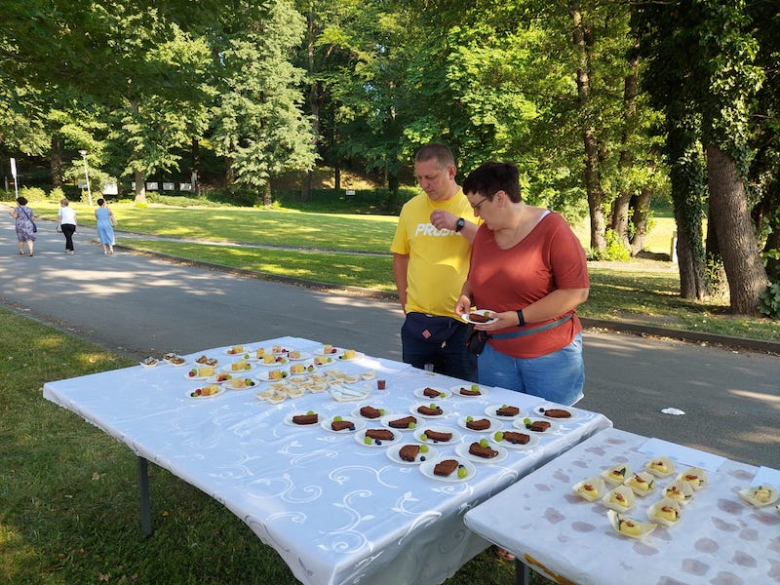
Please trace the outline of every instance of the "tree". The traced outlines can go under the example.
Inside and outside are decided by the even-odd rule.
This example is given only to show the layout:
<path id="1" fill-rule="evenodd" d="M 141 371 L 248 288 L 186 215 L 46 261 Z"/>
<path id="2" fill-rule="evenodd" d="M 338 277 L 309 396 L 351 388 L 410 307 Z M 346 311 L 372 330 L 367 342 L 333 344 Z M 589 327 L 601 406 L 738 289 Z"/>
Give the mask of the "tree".
<path id="1" fill-rule="evenodd" d="M 232 11 L 223 11 L 220 29 L 212 34 L 212 45 L 217 58 L 216 67 L 221 84 L 220 97 L 214 110 L 213 138 L 217 145 L 217 151 L 230 162 L 229 172 L 236 178 L 227 185 L 248 192 L 262 190 L 264 205 L 271 206 L 271 182 L 274 177 L 288 170 L 309 170 L 315 161 L 311 123 L 302 113 L 301 104 L 303 100 L 300 90 L 304 72 L 291 64 L 292 49 L 301 42 L 305 28 L 304 21 L 289 0 L 278 0 L 264 3 L 236 2 Z"/>

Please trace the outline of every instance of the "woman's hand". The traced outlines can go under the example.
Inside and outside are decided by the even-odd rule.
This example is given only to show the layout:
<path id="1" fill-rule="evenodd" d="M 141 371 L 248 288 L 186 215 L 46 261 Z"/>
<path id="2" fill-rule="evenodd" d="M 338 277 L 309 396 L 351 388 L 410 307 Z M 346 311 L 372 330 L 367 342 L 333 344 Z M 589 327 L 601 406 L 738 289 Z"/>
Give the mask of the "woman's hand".
<path id="1" fill-rule="evenodd" d="M 462 294 L 456 303 L 455 308 L 455 314 L 459 316 L 469 313 L 471 308 L 471 300 L 469 296 Z"/>
<path id="2" fill-rule="evenodd" d="M 496 322 L 488 324 L 479 324 L 475 325 L 475 329 L 487 331 L 492 331 L 500 329 L 504 329 L 510 327 L 517 327 L 518 323 L 518 317 L 516 311 L 508 311 L 504 312 L 493 312 L 490 317 L 498 319 Z"/>

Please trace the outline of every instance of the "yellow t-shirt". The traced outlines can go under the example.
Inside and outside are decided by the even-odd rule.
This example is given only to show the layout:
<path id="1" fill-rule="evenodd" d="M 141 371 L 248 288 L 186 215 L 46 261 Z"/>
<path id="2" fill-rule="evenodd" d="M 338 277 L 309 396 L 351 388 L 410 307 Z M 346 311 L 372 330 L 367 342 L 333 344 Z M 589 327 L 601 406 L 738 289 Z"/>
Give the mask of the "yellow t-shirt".
<path id="1" fill-rule="evenodd" d="M 470 242 L 458 232 L 446 229 L 436 229 L 430 221 L 430 215 L 435 210 L 445 210 L 474 223 L 478 223 L 467 199 L 461 189 L 455 196 L 444 201 L 433 201 L 424 193 L 414 197 L 403 206 L 391 248 L 392 253 L 410 256 L 407 275 L 407 295 L 406 312 L 418 312 L 432 315 L 456 317 L 453 310 L 468 274 L 470 249 Z"/>

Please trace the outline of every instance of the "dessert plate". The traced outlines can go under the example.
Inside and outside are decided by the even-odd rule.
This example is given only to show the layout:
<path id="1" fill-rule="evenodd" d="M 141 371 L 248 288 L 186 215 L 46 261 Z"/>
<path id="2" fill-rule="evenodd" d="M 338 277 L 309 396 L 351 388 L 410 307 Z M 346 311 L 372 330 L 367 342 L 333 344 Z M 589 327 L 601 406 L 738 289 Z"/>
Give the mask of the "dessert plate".
<path id="1" fill-rule="evenodd" d="M 498 452 L 498 455 L 492 458 L 485 458 L 469 453 L 470 445 L 464 444 L 462 443 L 456 447 L 455 451 L 457 455 L 475 463 L 486 464 L 498 463 L 507 459 L 508 455 L 508 451 L 501 446 L 497 445 L 492 446 L 491 448 Z"/>
<path id="2" fill-rule="evenodd" d="M 550 403 L 535 406 L 532 410 L 535 415 L 544 417 L 549 420 L 562 421 L 569 421 L 577 418 L 577 413 L 570 409 L 563 406 L 560 406 Z M 556 417 L 547 415 L 546 411 L 550 409 L 568 412 L 571 415 L 567 417 Z"/>
<path id="3" fill-rule="evenodd" d="M 362 430 L 367 426 L 364 420 L 350 417 L 346 418 L 341 417 L 344 420 L 348 420 L 353 423 L 353 428 L 341 430 L 342 431 L 335 431 L 331 428 L 331 424 L 334 420 L 335 416 L 322 421 L 320 425 L 323 429 L 329 432 L 339 434 L 346 434 L 355 433 Z"/>
<path id="4" fill-rule="evenodd" d="M 475 309 L 466 314 L 462 314 L 461 317 L 465 322 L 476 325 L 479 324 L 491 324 L 497 322 L 497 318 L 493 317 L 494 311 L 486 309 Z M 487 320 L 474 320 L 480 317 L 487 317 Z"/>
<path id="5" fill-rule="evenodd" d="M 517 444 L 503 439 L 499 441 L 496 438 L 496 432 L 490 435 L 490 441 L 495 444 L 511 450 L 519 450 L 530 449 L 536 446 L 539 442 L 539 438 L 531 433 L 523 433 L 528 435 L 529 439 L 528 443 L 524 444 Z"/>
<path id="6" fill-rule="evenodd" d="M 421 425 L 421 419 L 417 418 L 417 423 L 411 428 L 395 428 L 390 426 L 390 422 L 396 420 L 402 419 L 406 417 L 401 414 L 387 414 L 380 419 L 380 423 L 386 428 L 393 430 L 400 431 L 410 431 L 415 429 Z"/>
<path id="7" fill-rule="evenodd" d="M 511 421 L 515 420 L 523 415 L 522 409 L 517 415 L 508 416 L 497 414 L 497 410 L 501 409 L 504 405 L 499 405 L 497 404 L 489 406 L 485 409 L 485 413 L 490 417 L 494 417 L 499 420 L 506 420 Z"/>
<path id="8" fill-rule="evenodd" d="M 545 423 L 546 422 L 550 423 L 550 427 L 543 431 L 536 431 L 529 429 L 526 425 L 525 418 L 519 418 L 513 421 L 513 426 L 521 431 L 539 434 L 551 434 L 556 432 L 560 428 L 558 424 L 545 419 Z M 542 419 L 536 419 L 530 418 L 530 423 L 530 424 Z"/>
<path id="9" fill-rule="evenodd" d="M 482 430 L 478 430 L 472 429 L 467 426 L 467 417 L 462 417 L 457 421 L 458 425 L 470 432 L 485 433 L 494 432 L 502 429 L 503 427 L 501 421 L 495 419 L 490 417 L 484 417 L 478 416 L 476 417 L 471 417 L 475 420 L 480 420 L 486 418 L 490 422 L 490 426 L 487 428 Z"/>
<path id="10" fill-rule="evenodd" d="M 298 424 L 292 421 L 294 416 L 305 415 L 309 412 L 297 412 L 295 413 L 290 413 L 284 417 L 283 422 L 288 425 L 299 428 L 312 428 L 318 426 L 319 421 L 311 424 Z"/>
<path id="11" fill-rule="evenodd" d="M 202 395 L 193 395 L 198 389 L 186 392 L 185 396 L 192 399 L 206 399 L 213 398 L 222 394 L 226 392 L 225 388 L 220 386 L 216 393 L 211 395 L 206 396 Z"/>
<path id="12" fill-rule="evenodd" d="M 443 388 L 437 387 L 421 387 L 414 390 L 413 395 L 424 400 L 437 400 L 444 399 L 452 395 L 451 391 Z M 439 393 L 439 397 L 434 397 L 428 396 L 424 393 L 427 388 L 431 388 Z"/>
<path id="13" fill-rule="evenodd" d="M 381 419 L 382 417 L 393 413 L 393 410 L 389 408 L 382 405 L 374 405 L 366 404 L 357 407 L 351 412 L 351 416 L 360 417 L 368 421 L 378 421 L 381 425 Z M 360 409 L 365 406 L 371 406 L 377 409 L 383 411 L 378 418 L 369 418 L 364 416 L 360 413 Z"/>
<path id="14" fill-rule="evenodd" d="M 441 426 L 420 424 L 414 432 L 414 438 L 421 443 L 436 445 L 450 445 L 459 443 L 461 439 L 460 433 L 455 429 L 448 427 Z M 437 441 L 428 437 L 429 438 L 423 439 L 422 436 L 426 430 L 442 433 L 450 433 L 452 436 L 449 441 Z"/>
<path id="15" fill-rule="evenodd" d="M 486 397 L 489 393 L 488 389 L 484 387 L 477 384 L 469 384 L 467 383 L 462 385 L 454 386 L 449 391 L 455 396 L 463 398 L 476 399 Z M 474 387 L 478 387 L 480 394 L 476 395 L 465 395 L 460 393 L 461 388 L 465 388 L 471 391 Z"/>
<path id="16" fill-rule="evenodd" d="M 387 440 L 388 439 L 380 440 L 377 444 L 377 439 L 373 439 L 369 437 L 367 438 L 365 432 L 358 432 L 354 433 L 355 441 L 360 445 L 371 448 L 385 448 L 396 444 L 400 442 L 402 438 L 402 434 L 394 430 L 390 430 L 393 434 L 393 439 Z M 371 442 L 366 442 L 369 438 Z M 388 430 L 387 428 L 382 430 Z"/>
<path id="17" fill-rule="evenodd" d="M 451 411 L 447 408 L 433 402 L 427 403 L 421 403 L 410 406 L 410 413 L 417 417 L 422 417 L 426 419 L 434 419 L 443 418 L 449 415 Z M 429 408 L 432 404 L 436 406 L 441 409 L 441 414 L 425 414 L 418 412 L 418 408 L 427 406 Z"/>
<path id="18" fill-rule="evenodd" d="M 419 452 L 414 462 L 406 461 L 400 457 L 400 449 L 412 443 L 404 443 L 391 446 L 386 452 L 388 458 L 395 463 L 403 465 L 420 465 L 429 460 L 438 459 L 438 451 L 436 448 L 426 445 L 429 450 L 425 453 Z"/>
<path id="19" fill-rule="evenodd" d="M 420 471 L 426 477 L 438 481 L 449 483 L 461 483 L 473 479 L 476 474 L 476 466 L 470 461 L 460 457 L 440 457 L 442 458 L 431 460 L 427 460 L 420 465 Z M 433 471 L 437 463 L 445 459 L 454 459 L 458 461 L 459 465 L 466 469 L 466 473 L 465 477 L 459 477 L 457 470 L 448 476 L 441 476 L 435 475 Z"/>

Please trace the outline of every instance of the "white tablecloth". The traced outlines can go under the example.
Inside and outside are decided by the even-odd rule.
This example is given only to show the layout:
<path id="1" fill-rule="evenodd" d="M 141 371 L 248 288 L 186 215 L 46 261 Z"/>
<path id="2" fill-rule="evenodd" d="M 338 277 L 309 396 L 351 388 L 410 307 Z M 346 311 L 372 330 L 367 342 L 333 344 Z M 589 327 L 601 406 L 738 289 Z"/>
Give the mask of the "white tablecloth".
<path id="1" fill-rule="evenodd" d="M 682 509 L 679 525 L 668 528 L 659 526 L 642 541 L 615 534 L 607 522 L 606 509 L 599 502 L 589 503 L 571 493 L 575 483 L 625 461 L 635 471 L 640 471 L 651 457 L 640 450 L 649 439 L 615 429 L 608 429 L 597 434 L 518 482 L 497 496 L 467 513 L 465 521 L 469 528 L 511 551 L 531 566 L 550 577 L 560 576 L 580 585 L 624 585 L 629 582 L 641 585 L 749 585 L 780 583 L 780 516 L 773 506 L 755 508 L 742 501 L 738 495 L 739 490 L 750 487 L 758 468 L 726 459 L 717 471 L 706 473 L 710 484 L 694 494 L 693 500 Z M 646 509 L 660 499 L 660 490 L 674 479 L 675 473 L 667 479 L 661 479 L 656 494 L 637 499 L 637 506 L 625 515 L 647 522 Z M 687 467 L 679 461 L 676 466 L 679 471 Z"/>
<path id="2" fill-rule="evenodd" d="M 444 483 L 424 477 L 418 467 L 392 463 L 382 448 L 371 448 L 358 444 L 353 435 L 336 434 L 319 427 L 295 427 L 283 422 L 286 415 L 314 410 L 323 417 L 339 414 L 348 417 L 360 403 L 338 403 L 326 393 L 311 394 L 273 406 L 254 397 L 264 385 L 248 390 L 227 392 L 209 399 L 191 399 L 187 393 L 202 384 L 186 378 L 193 359 L 204 353 L 225 364 L 232 360 L 223 347 L 187 355 L 189 366 L 136 367 L 45 384 L 44 396 L 127 444 L 134 451 L 217 499 L 248 524 L 261 540 L 276 549 L 299 580 L 308 584 L 353 583 L 440 583 L 489 544 L 465 528 L 462 517 L 469 509 L 509 486 L 519 478 L 612 423 L 602 415 L 575 409 L 577 418 L 541 440 L 535 449 L 511 452 L 503 463 L 478 465 L 475 477 L 461 483 Z M 400 363 L 366 356 L 354 362 L 336 364 L 344 372 L 359 373 L 371 368 L 388 381 L 387 391 L 374 390 L 366 402 L 405 415 L 414 404 L 431 401 L 418 398 L 412 392 L 424 386 L 452 387 L 459 380 L 429 374 Z M 456 426 L 459 415 L 485 416 L 485 409 L 492 404 L 514 404 L 527 411 L 541 403 L 539 399 L 499 389 L 489 389 L 489 395 L 474 399 L 451 397 L 439 403 L 452 413 L 434 424 L 450 426 L 460 431 L 466 444 L 484 437 Z M 276 343 L 311 354 L 323 344 L 304 339 L 286 337 L 244 345 L 267 348 Z M 438 446 L 441 455 L 454 455 L 454 447 Z M 411 431 L 403 439 L 413 441 Z"/>

